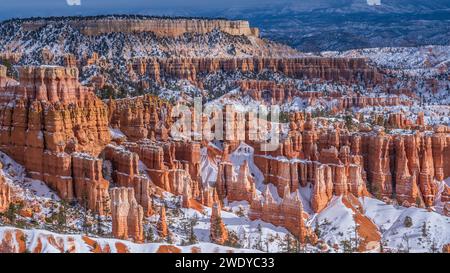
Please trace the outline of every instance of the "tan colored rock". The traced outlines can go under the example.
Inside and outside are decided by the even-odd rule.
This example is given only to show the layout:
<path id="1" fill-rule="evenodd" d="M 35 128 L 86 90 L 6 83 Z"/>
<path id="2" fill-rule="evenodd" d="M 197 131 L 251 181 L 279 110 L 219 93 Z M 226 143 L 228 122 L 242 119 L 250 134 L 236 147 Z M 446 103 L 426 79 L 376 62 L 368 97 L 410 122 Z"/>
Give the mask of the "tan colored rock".
<path id="1" fill-rule="evenodd" d="M 215 20 L 195 19 L 167 19 L 159 18 L 127 19 L 111 19 L 106 18 L 98 20 L 69 20 L 67 23 L 76 29 L 79 29 L 84 35 L 95 36 L 107 33 L 119 32 L 124 33 L 147 32 L 152 32 L 159 36 L 175 37 L 183 35 L 185 33 L 193 33 L 204 34 L 212 31 L 218 29 L 229 34 L 234 35 L 259 36 L 259 30 L 256 28 L 251 28 L 248 21 L 236 20 L 237 21 L 214 19 Z M 35 30 L 44 26 L 52 22 L 51 20 L 37 20 L 33 21 L 24 22 L 22 26 L 26 31 Z"/>
<path id="2" fill-rule="evenodd" d="M 368 177 L 371 182 L 371 192 L 377 197 L 385 197 L 390 198 L 392 195 L 392 176 L 390 170 L 390 156 L 389 152 L 390 138 L 387 136 L 381 134 L 374 136 L 370 137 L 369 141 L 368 162 L 369 171 L 368 172 Z"/>
<path id="3" fill-rule="evenodd" d="M 158 223 L 157 226 L 158 233 L 161 239 L 162 238 L 166 238 L 169 234 L 169 232 L 166 220 L 166 210 L 164 205 L 162 205 L 160 210 Z"/>
<path id="4" fill-rule="evenodd" d="M 1 171 L 2 165 L 0 162 L 0 213 L 2 213 L 8 210 L 11 200 L 11 190 L 10 186 L 6 183 L 5 179 L 2 174 Z"/>
<path id="5" fill-rule="evenodd" d="M 311 206 L 314 212 L 319 212 L 326 207 L 326 206 L 331 199 L 333 195 L 333 186 L 331 168 L 326 165 L 322 165 L 316 169 L 314 186 L 311 199 Z"/>
<path id="6" fill-rule="evenodd" d="M 449 149 L 446 147 L 450 146 L 450 143 L 447 143 L 447 139 L 446 134 L 442 133 L 436 133 L 431 136 L 432 145 L 432 149 L 434 169 L 434 174 L 435 178 L 439 181 L 441 181 L 445 179 L 445 165 L 444 158 L 445 152 Z"/>
<path id="7" fill-rule="evenodd" d="M 221 209 L 219 204 L 218 203 L 214 203 L 212 207 L 212 212 L 210 220 L 210 239 L 212 243 L 214 243 L 222 245 L 228 240 L 228 231 L 225 226 L 221 217 Z"/>
<path id="8" fill-rule="evenodd" d="M 420 205 L 421 203 L 420 191 L 417 185 L 417 178 L 415 174 L 411 176 L 408 166 L 408 159 L 405 150 L 405 145 L 402 136 L 395 141 L 396 149 L 396 159 L 395 157 L 396 165 L 395 173 L 396 175 L 395 179 L 396 187 L 396 193 L 397 201 L 402 205 L 405 201 L 411 204 L 415 203 Z"/>
<path id="9" fill-rule="evenodd" d="M 75 191 L 75 196 L 79 203 L 96 212 L 103 215 L 110 211 L 110 199 L 108 189 L 109 191 L 109 182 L 103 178 L 102 169 L 102 160 L 85 154 L 73 154 L 72 157 L 73 179 Z"/>
<path id="10" fill-rule="evenodd" d="M 311 229 L 306 225 L 305 220 L 308 216 L 303 210 L 303 205 L 296 192 L 291 194 L 288 185 L 285 189 L 281 203 L 277 203 L 274 199 L 268 187 L 267 187 L 262 199 L 255 198 L 251 204 L 251 209 L 249 213 L 249 218 L 252 220 L 260 219 L 278 226 L 283 226 L 293 234 L 302 243 L 317 244 L 317 237 Z"/>
<path id="11" fill-rule="evenodd" d="M 419 176 L 419 187 L 424 201 L 426 206 L 429 207 L 433 205 L 436 192 L 437 192 L 437 187 L 434 181 L 434 169 L 432 151 L 432 143 L 430 137 L 425 137 L 424 149 L 423 154 L 421 158 L 421 168 Z"/>
<path id="12" fill-rule="evenodd" d="M 137 202 L 135 198 L 134 188 L 121 188 L 113 188 L 111 192 L 112 199 L 111 197 L 112 216 L 113 228 L 112 232 L 114 237 L 122 239 L 126 239 L 130 238 L 137 242 L 141 242 L 144 240 L 143 223 L 143 209 Z"/>

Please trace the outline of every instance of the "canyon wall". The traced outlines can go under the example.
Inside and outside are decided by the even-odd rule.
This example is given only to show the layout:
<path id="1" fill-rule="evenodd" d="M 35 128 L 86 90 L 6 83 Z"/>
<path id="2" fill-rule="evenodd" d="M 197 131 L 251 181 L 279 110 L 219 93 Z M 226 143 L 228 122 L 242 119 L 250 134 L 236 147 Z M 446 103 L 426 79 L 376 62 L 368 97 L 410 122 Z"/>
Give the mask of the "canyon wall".
<path id="1" fill-rule="evenodd" d="M 159 36 L 163 36 L 174 37 L 183 35 L 185 33 L 191 33 L 204 34 L 212 31 L 216 29 L 231 35 L 259 36 L 259 30 L 256 28 L 251 28 L 248 21 L 237 20 L 237 21 L 209 19 L 164 19 L 160 18 L 148 19 L 114 19 L 101 18 L 97 19 L 68 20 L 67 24 L 78 30 L 85 35 L 92 36 L 117 32 L 125 33 L 144 32 L 152 32 Z M 52 22 L 48 20 L 38 20 L 25 22 L 21 25 L 25 31 L 33 31 Z"/>
<path id="2" fill-rule="evenodd" d="M 11 202 L 12 197 L 11 196 L 11 189 L 9 185 L 6 181 L 3 175 L 3 173 L 1 169 L 3 168 L 2 164 L 0 162 L 0 213 L 3 213 L 8 210 L 9 206 Z"/>
<path id="3" fill-rule="evenodd" d="M 141 75 L 147 75 L 156 82 L 160 82 L 162 77 L 171 77 L 180 79 L 186 79 L 197 83 L 199 75 L 220 72 L 247 72 L 260 73 L 265 70 L 273 72 L 283 73 L 286 76 L 298 79 L 311 79 L 316 78 L 325 80 L 336 81 L 354 82 L 363 81 L 375 83 L 381 81 L 381 76 L 375 68 L 370 67 L 365 58 L 333 58 L 311 57 L 301 57 L 297 58 L 165 58 L 135 59 L 134 63 L 130 64 L 129 68 Z"/>
<path id="4" fill-rule="evenodd" d="M 278 84 L 272 81 L 252 80 L 243 80 L 237 82 L 242 95 L 246 96 L 247 95 L 257 101 L 264 102 L 271 104 L 282 104 L 291 102 L 296 98 L 301 98 L 305 100 L 308 105 L 314 105 L 317 100 L 333 101 L 331 110 L 337 112 L 355 107 L 361 108 L 375 106 L 390 106 L 411 105 L 412 101 L 403 99 L 399 96 L 395 95 L 385 96 L 367 95 L 348 92 L 344 95 L 342 92 L 334 91 L 321 92 L 319 91 L 302 91 L 298 89 L 292 84 Z"/>
<path id="5" fill-rule="evenodd" d="M 68 68 L 44 66 L 40 67 L 20 67 L 19 84 L 3 88 L 0 93 L 0 149 L 25 167 L 30 177 L 44 181 L 59 194 L 61 198 L 68 200 L 87 198 L 89 207 L 94 210 L 104 211 L 99 203 L 107 191 L 107 187 L 101 175 L 101 163 L 95 158 L 110 140 L 110 135 L 108 127 L 108 114 L 106 105 L 94 95 L 92 89 L 84 87 L 78 82 L 78 71 L 74 68 Z"/>

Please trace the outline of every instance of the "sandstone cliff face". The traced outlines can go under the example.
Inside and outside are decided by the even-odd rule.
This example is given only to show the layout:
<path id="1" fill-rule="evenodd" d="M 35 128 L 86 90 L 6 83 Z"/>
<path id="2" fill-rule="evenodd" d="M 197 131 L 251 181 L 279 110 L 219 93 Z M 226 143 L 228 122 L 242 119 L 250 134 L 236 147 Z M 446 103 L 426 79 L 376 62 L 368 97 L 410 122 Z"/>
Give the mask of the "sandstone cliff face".
<path id="1" fill-rule="evenodd" d="M 5 66 L 1 65 L 0 66 L 0 78 L 6 78 L 7 72 L 7 68 Z"/>
<path id="2" fill-rule="evenodd" d="M 43 180 L 52 188 L 56 190 L 60 197 L 67 200 L 80 199 L 80 194 L 88 192 L 89 208 L 96 210 L 102 210 L 96 202 L 101 201 L 89 196 L 91 192 L 91 186 L 77 189 L 77 185 L 83 185 L 85 180 L 102 182 L 101 173 L 101 164 L 95 168 L 87 163 L 79 163 L 78 157 L 70 155 L 75 152 L 85 152 L 96 156 L 110 140 L 107 111 L 106 106 L 93 94 L 92 90 L 81 86 L 78 81 L 76 69 L 68 69 L 57 67 L 42 67 L 24 67 L 20 69 L 20 84 L 2 91 L 10 95 L 1 97 L 0 108 L 0 149 L 8 154 L 16 161 L 24 166 L 32 178 Z M 92 191 L 106 191 L 108 186 L 99 186 L 94 182 Z M 89 159 L 83 158 L 90 162 L 97 162 L 94 158 Z M 78 169 L 78 174 L 84 174 L 80 176 L 74 172 Z"/>
<path id="3" fill-rule="evenodd" d="M 19 67 L 19 79 L 20 85 L 14 92 L 16 96 L 30 100 L 45 101 L 52 103 L 58 102 L 65 103 L 74 103 L 88 99 L 93 99 L 94 97 L 93 93 L 86 87 L 82 86 L 78 81 L 78 70 L 75 68 L 47 66 L 42 66 L 38 67 Z"/>
<path id="4" fill-rule="evenodd" d="M 4 61 L 8 62 L 12 64 L 17 64 L 20 60 L 22 56 L 22 54 L 21 53 L 9 52 L 0 52 L 0 61 Z"/>
<path id="5" fill-rule="evenodd" d="M 228 239 L 228 231 L 225 226 L 221 217 L 221 209 L 219 204 L 215 203 L 212 207 L 212 212 L 210 220 L 210 238 L 211 242 L 218 244 L 224 244 Z"/>
<path id="6" fill-rule="evenodd" d="M 198 78 L 198 74 L 209 74 L 221 71 L 226 72 L 232 72 L 239 71 L 244 73 L 249 72 L 259 73 L 265 70 L 282 73 L 287 76 L 298 79 L 302 79 L 307 78 L 311 79 L 315 78 L 332 81 L 336 81 L 357 82 L 360 77 L 367 82 L 377 82 L 381 80 L 381 76 L 376 69 L 370 67 L 364 59 L 327 58 L 313 57 L 304 57 L 300 58 L 164 58 L 154 58 L 147 60 L 144 66 L 142 60 L 137 60 L 138 64 L 132 66 L 140 69 L 138 71 L 143 72 L 147 69 L 145 73 L 151 77 L 155 82 L 161 82 L 161 76 L 177 78 L 178 79 L 186 79 L 194 83 L 199 83 Z M 283 100 L 285 96 L 278 98 Z"/>
<path id="7" fill-rule="evenodd" d="M 18 84 L 14 79 L 9 78 L 7 73 L 7 69 L 5 66 L 1 65 L 0 66 L 0 102 L 5 100 L 9 100 L 6 98 L 11 95 L 6 92 L 6 89 L 10 87 Z"/>
<path id="8" fill-rule="evenodd" d="M 212 31 L 218 29 L 231 35 L 259 36 L 259 30 L 256 28 L 251 28 L 248 21 L 236 20 L 238 21 L 222 20 L 190 19 L 164 19 L 160 18 L 148 19 L 114 19 L 102 18 L 104 19 L 69 21 L 68 24 L 72 27 L 81 31 L 84 35 L 93 36 L 116 32 L 126 33 L 141 32 L 152 32 L 159 36 L 166 36 L 171 37 L 180 36 L 185 33 L 191 33 L 204 34 Z M 42 27 L 50 23 L 49 21 L 38 21 L 23 22 L 22 26 L 25 31 L 31 31 Z"/>
<path id="9" fill-rule="evenodd" d="M 164 140 L 167 140 L 172 122 L 171 114 L 172 108 L 169 104 L 153 96 L 145 95 L 146 96 L 129 99 L 113 100 L 108 101 L 109 115 L 109 119 L 110 123 L 113 128 L 118 128 L 132 141 L 136 141 L 144 138 Z"/>
<path id="10" fill-rule="evenodd" d="M 11 191 L 10 187 L 6 182 L 1 170 L 3 166 L 2 165 L 0 162 L 0 213 L 2 213 L 8 210 L 11 200 Z"/>
<path id="11" fill-rule="evenodd" d="M 137 202 L 143 207 L 145 215 L 149 216 L 153 214 L 151 194 L 152 194 L 154 184 L 146 177 L 140 173 L 139 166 L 139 155 L 121 147 L 108 144 L 103 152 L 106 160 L 112 161 L 113 179 L 118 186 L 123 187 L 133 188 Z"/>
<path id="12" fill-rule="evenodd" d="M 411 175 L 408 165 L 408 159 L 406 155 L 404 142 L 403 138 L 401 138 L 396 140 L 396 167 L 395 172 L 396 176 L 395 179 L 396 189 L 396 193 L 397 199 L 400 204 L 404 204 L 406 202 L 411 203 L 409 204 L 418 203 L 420 206 L 420 194 L 419 189 L 417 185 L 417 178 L 415 174 Z"/>
<path id="13" fill-rule="evenodd" d="M 115 238 L 125 239 L 132 238 L 136 242 L 142 242 L 144 238 L 143 225 L 143 214 L 144 216 L 143 208 L 136 202 L 134 189 L 121 187 L 112 189 L 111 194 L 112 220 L 113 224 L 112 231 Z"/>
<path id="14" fill-rule="evenodd" d="M 161 239 L 162 238 L 166 238 L 169 234 L 169 232 L 166 220 L 166 210 L 164 205 L 162 205 L 159 213 L 159 217 L 157 227 L 158 233 Z"/>
<path id="15" fill-rule="evenodd" d="M 340 92 L 334 91 L 330 91 L 326 93 L 318 91 L 310 91 L 306 92 L 299 90 L 292 84 L 278 84 L 272 81 L 252 80 L 242 80 L 237 83 L 243 96 L 247 95 L 257 101 L 264 102 L 271 104 L 282 104 L 292 102 L 294 98 L 298 97 L 304 99 L 308 105 L 314 105 L 318 99 L 334 102 L 331 111 L 338 112 L 355 107 L 361 108 L 373 106 L 387 106 L 410 105 L 411 101 L 401 99 L 399 96 L 379 97 L 369 96 L 348 92 L 345 95 Z M 345 77 L 340 75 L 341 72 L 336 72 L 339 78 L 343 81 L 349 83 L 356 80 L 356 78 L 350 77 Z M 308 77 L 326 80 L 336 80 L 324 77 L 311 75 Z M 367 81 L 371 80 L 377 83 L 379 75 L 373 79 L 363 78 Z M 323 69 L 329 69 L 325 66 L 320 68 Z M 356 68 L 355 68 L 354 74 L 358 73 Z"/>
<path id="16" fill-rule="evenodd" d="M 110 210 L 110 199 L 108 191 L 109 189 L 109 182 L 103 178 L 102 171 L 102 160 L 85 154 L 75 153 L 72 156 L 72 169 L 73 187 L 66 189 L 69 191 L 73 188 L 75 196 L 79 203 L 88 208 L 103 215 Z M 58 189 L 59 184 L 53 185 Z"/>
<path id="17" fill-rule="evenodd" d="M 379 198 L 394 199 L 400 204 L 407 206 L 432 206 L 438 191 L 435 180 L 442 181 L 442 177 L 448 177 L 446 162 L 443 158 L 447 156 L 449 149 L 447 142 L 449 136 L 443 128 L 437 127 L 434 133 L 425 133 L 418 131 L 414 134 L 391 135 L 373 132 L 362 132 L 352 133 L 338 128 L 332 129 L 317 129 L 309 116 L 305 117 L 301 114 L 292 114 L 290 118 L 290 132 L 277 151 L 267 154 L 256 149 L 255 163 L 263 173 L 266 181 L 276 186 L 279 196 L 283 195 L 283 188 L 288 184 L 293 192 L 300 186 L 304 187 L 309 184 L 313 184 L 313 191 L 311 205 L 314 211 L 319 211 L 327 205 L 332 195 L 345 195 L 350 193 L 356 197 L 365 196 L 372 194 Z"/>
<path id="18" fill-rule="evenodd" d="M 389 148 L 391 140 L 389 137 L 381 134 L 382 135 L 371 136 L 368 141 L 368 177 L 371 182 L 371 192 L 379 198 L 386 197 L 391 197 L 393 191 L 392 188 L 392 177 L 390 169 L 390 163 Z"/>
<path id="19" fill-rule="evenodd" d="M 253 178 L 250 173 L 247 160 L 239 169 L 237 176 L 233 165 L 229 162 L 221 162 L 218 167 L 218 171 L 216 184 L 217 192 L 221 199 L 227 198 L 228 202 L 239 201 L 246 201 L 251 202 L 253 199 L 256 191 L 255 186 L 255 182 Z"/>
<path id="20" fill-rule="evenodd" d="M 275 201 L 269 189 L 267 187 L 264 195 L 261 199 L 257 198 L 254 199 L 251 204 L 251 209 L 249 213 L 249 217 L 251 220 L 260 219 L 278 226 L 282 226 L 289 230 L 301 243 L 308 243 L 313 244 L 317 243 L 317 237 L 313 231 L 306 225 L 305 220 L 309 217 L 303 210 L 303 205 L 296 191 L 291 195 L 289 187 L 286 187 L 282 200 L 279 204 Z"/>

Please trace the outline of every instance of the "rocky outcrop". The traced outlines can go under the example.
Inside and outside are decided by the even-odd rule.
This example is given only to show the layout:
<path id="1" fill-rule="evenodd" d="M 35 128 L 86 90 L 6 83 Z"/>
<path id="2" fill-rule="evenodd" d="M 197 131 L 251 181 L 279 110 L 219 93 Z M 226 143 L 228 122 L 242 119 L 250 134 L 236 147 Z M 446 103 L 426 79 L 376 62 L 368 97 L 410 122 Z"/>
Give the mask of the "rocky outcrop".
<path id="1" fill-rule="evenodd" d="M 11 189 L 9 185 L 5 180 L 5 179 L 1 170 L 3 166 L 2 165 L 0 162 L 0 213 L 2 213 L 8 210 L 11 200 Z"/>
<path id="2" fill-rule="evenodd" d="M 1 65 L 0 66 L 0 78 L 4 78 L 3 79 L 7 77 L 7 68 L 5 66 Z"/>
<path id="3" fill-rule="evenodd" d="M 0 64 L 0 102 L 8 101 L 10 98 L 12 94 L 8 91 L 12 85 L 13 86 L 14 86 L 18 84 L 18 82 L 12 78 L 8 77 L 8 72 L 6 67 Z"/>
<path id="4" fill-rule="evenodd" d="M 153 191 L 154 185 L 146 176 L 140 173 L 139 162 L 139 156 L 135 153 L 125 149 L 126 148 L 108 144 L 103 152 L 105 159 L 112 163 L 113 177 L 114 182 L 121 187 L 129 187 L 133 188 L 136 195 L 135 197 L 138 203 L 143 207 L 145 215 L 149 216 L 153 213 L 151 196 Z"/>
<path id="5" fill-rule="evenodd" d="M 171 113 L 172 109 L 168 102 L 165 102 L 153 96 L 145 95 L 146 96 L 129 99 L 112 100 L 108 101 L 109 115 L 109 120 L 112 128 L 118 128 L 127 136 L 130 141 L 136 141 L 145 138 L 154 139 L 167 140 L 169 134 L 169 130 L 172 123 Z"/>
<path id="6" fill-rule="evenodd" d="M 434 199 L 437 192 L 437 186 L 434 181 L 434 166 L 432 152 L 432 145 L 430 136 L 424 139 L 424 144 L 423 153 L 421 159 L 421 169 L 419 175 L 419 185 L 422 195 L 424 201 L 427 206 L 432 206 L 434 203 Z"/>
<path id="7" fill-rule="evenodd" d="M 130 238 L 137 242 L 142 242 L 144 238 L 143 223 L 143 209 L 137 202 L 135 198 L 134 189 L 121 187 L 112 189 L 111 194 L 112 220 L 112 230 L 114 238 L 126 239 Z"/>
<path id="8" fill-rule="evenodd" d="M 162 205 L 159 213 L 159 217 L 157 225 L 158 234 L 160 238 L 166 238 L 168 235 L 169 237 L 169 232 L 166 220 L 166 210 L 164 205 Z"/>
<path id="9" fill-rule="evenodd" d="M 127 142 L 123 144 L 127 149 L 137 154 L 147 168 L 147 172 L 154 184 L 164 190 L 177 195 L 184 195 L 186 185 L 190 190 L 190 194 L 193 199 L 200 200 L 201 190 L 200 161 L 200 144 L 191 142 L 152 142 L 147 139 L 136 142 L 138 143 Z"/>
<path id="10" fill-rule="evenodd" d="M 42 180 L 58 193 L 60 197 L 66 200 L 81 199 L 81 195 L 88 194 L 89 208 L 101 211 L 100 205 L 94 203 L 103 201 L 89 196 L 92 191 L 101 191 L 94 195 L 103 195 L 99 193 L 107 191 L 107 187 L 101 177 L 101 165 L 94 158 L 70 156 L 76 152 L 85 152 L 95 157 L 110 140 L 108 125 L 107 107 L 93 93 L 91 89 L 81 86 L 78 81 L 78 73 L 76 69 L 71 69 L 43 66 L 45 67 L 20 67 L 20 84 L 9 87 L 4 91 L 11 95 L 2 98 L 0 105 L 0 149 L 26 168 L 28 173 L 32 178 Z M 86 179 L 94 183 L 89 183 L 88 187 L 84 186 Z M 77 190 L 77 185 L 82 186 Z"/>
<path id="11" fill-rule="evenodd" d="M 382 97 L 368 96 L 347 91 L 343 94 L 342 92 L 334 91 L 321 92 L 319 91 L 302 91 L 296 88 L 293 84 L 285 83 L 278 84 L 272 81 L 252 80 L 244 80 L 237 83 L 241 91 L 239 95 L 244 96 L 249 96 L 255 100 L 267 103 L 271 105 L 276 104 L 283 104 L 292 102 L 294 98 L 302 98 L 305 103 L 312 106 L 316 104 L 319 99 L 323 101 L 329 101 L 332 106 L 330 109 L 334 112 L 339 112 L 356 107 L 361 108 L 373 106 L 388 106 L 411 105 L 411 101 L 405 100 L 398 96 L 394 95 Z M 347 81 L 352 81 L 357 80 L 352 78 L 346 78 Z M 331 79 L 314 76 L 311 76 L 321 79 Z"/>
<path id="12" fill-rule="evenodd" d="M 362 79 L 367 82 L 377 82 L 381 80 L 381 76 L 376 69 L 370 67 L 365 59 L 310 57 L 304 57 L 300 58 L 164 58 L 153 58 L 148 60 L 147 73 L 155 82 L 160 82 L 162 76 L 180 79 L 186 79 L 194 83 L 198 83 L 198 74 L 209 74 L 219 72 L 248 72 L 259 73 L 266 70 L 281 73 L 289 77 L 300 79 L 312 79 L 316 78 L 331 81 L 335 81 L 356 82 Z"/>
<path id="13" fill-rule="evenodd" d="M 253 198 L 256 191 L 254 179 L 250 173 L 248 162 L 244 161 L 237 174 L 235 170 L 233 165 L 229 162 L 221 162 L 218 167 L 218 171 L 216 185 L 218 193 L 221 199 L 227 198 L 228 202 L 239 201 L 246 201 L 251 202 Z"/>
<path id="14" fill-rule="evenodd" d="M 11 64 L 17 64 L 20 60 L 22 56 L 22 53 L 10 52 L 0 52 L 0 61 L 3 62 L 7 62 Z"/>
<path id="15" fill-rule="evenodd" d="M 447 245 L 444 245 L 442 249 L 442 253 L 450 253 L 450 244 L 445 244 Z"/>
<path id="16" fill-rule="evenodd" d="M 222 245 L 228 240 L 228 230 L 227 230 L 223 221 L 221 217 L 221 209 L 219 204 L 218 203 L 214 203 L 212 207 L 212 209 L 210 221 L 210 242 Z"/>
<path id="17" fill-rule="evenodd" d="M 368 144 L 368 177 L 371 184 L 370 190 L 375 196 L 379 198 L 384 197 L 390 198 L 393 192 L 392 185 L 392 177 L 390 169 L 390 160 L 389 147 L 391 140 L 388 136 L 381 134 L 370 136 Z"/>
<path id="18" fill-rule="evenodd" d="M 134 19 L 114 19 L 106 17 L 105 18 L 77 20 L 69 20 L 67 24 L 78 30 L 85 35 L 92 36 L 117 32 L 125 33 L 146 32 L 152 32 L 159 36 L 175 37 L 180 36 L 186 33 L 199 34 L 204 34 L 212 31 L 218 29 L 231 35 L 259 36 L 259 30 L 256 28 L 251 28 L 248 21 L 236 20 L 237 21 L 212 19 L 197 19 L 193 18 L 179 19 L 150 18 Z M 50 20 L 35 20 L 22 23 L 22 28 L 26 31 L 36 30 L 53 22 Z"/>
<path id="19" fill-rule="evenodd" d="M 416 174 L 411 175 L 409 170 L 408 163 L 408 159 L 406 155 L 404 141 L 401 137 L 396 140 L 396 163 L 395 174 L 396 196 L 397 200 L 400 204 L 404 204 L 406 201 L 410 204 L 421 204 L 421 198 L 419 189 L 417 185 L 417 179 Z"/>
<path id="20" fill-rule="evenodd" d="M 315 212 L 319 212 L 324 209 L 333 196 L 333 186 L 331 168 L 326 165 L 322 165 L 316 169 L 314 185 L 313 192 L 311 196 L 311 207 Z"/>
<path id="21" fill-rule="evenodd" d="M 102 160 L 85 154 L 76 153 L 72 155 L 72 167 L 73 187 L 75 196 L 79 203 L 88 208 L 103 215 L 110 211 L 110 199 L 108 191 L 109 189 L 109 182 L 103 178 L 102 169 Z"/>
<path id="22" fill-rule="evenodd" d="M 82 86 L 78 81 L 78 69 L 74 68 L 49 66 L 31 67 L 25 67 L 19 67 L 19 79 L 20 85 L 14 92 L 17 97 L 24 98 L 29 100 L 46 101 L 52 103 L 58 102 L 65 103 L 75 103 L 79 101 L 83 101 L 96 98 L 95 96 L 89 88 Z"/>
<path id="23" fill-rule="evenodd" d="M 317 241 L 317 237 L 313 231 L 306 225 L 305 221 L 309 216 L 304 212 L 302 203 L 298 196 L 298 192 L 290 193 L 289 187 L 286 187 L 281 202 L 276 202 L 273 197 L 268 187 L 267 187 L 262 198 L 255 198 L 251 204 L 251 209 L 249 213 L 249 218 L 252 220 L 260 219 L 267 222 L 271 223 L 276 226 L 283 226 L 288 230 L 302 243 L 308 243 L 315 244 Z"/>

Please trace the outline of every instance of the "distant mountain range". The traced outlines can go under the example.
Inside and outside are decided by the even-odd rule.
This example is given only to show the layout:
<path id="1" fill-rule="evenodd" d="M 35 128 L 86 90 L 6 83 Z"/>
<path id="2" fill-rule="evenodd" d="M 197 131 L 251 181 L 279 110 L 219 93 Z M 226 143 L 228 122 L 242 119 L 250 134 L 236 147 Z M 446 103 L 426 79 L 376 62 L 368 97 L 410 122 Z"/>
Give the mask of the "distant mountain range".
<path id="1" fill-rule="evenodd" d="M 100 10 L 97 5 L 85 3 L 81 6 L 69 9 L 62 4 L 54 10 L 33 11 L 24 9 L 18 10 L 13 10 L 7 5 L 0 13 L 0 18 L 9 18 L 13 14 L 18 17 L 27 17 L 40 14 L 44 16 L 59 15 L 94 15 L 106 13 L 183 16 L 219 17 L 250 20 L 251 25 L 261 29 L 263 37 L 287 44 L 304 52 L 331 51 L 342 51 L 352 49 L 380 47 L 404 47 L 430 45 L 450 45 L 450 0 L 380 0 L 382 5 L 369 5 L 367 0 L 277 0 L 270 4 L 264 0 L 259 3 L 246 1 L 238 6 L 233 0 L 229 4 L 230 8 L 225 8 L 223 4 L 215 3 L 200 5 L 201 1 L 194 1 L 190 7 L 178 5 L 172 1 L 168 0 L 166 4 L 155 5 L 150 8 L 138 8 L 132 5 L 119 8 L 105 3 Z"/>
<path id="2" fill-rule="evenodd" d="M 306 51 L 343 50 L 359 48 L 397 46 L 446 45 L 450 44 L 450 0 L 430 0 L 426 1 L 416 0 L 381 0 L 381 6 L 369 6 L 366 0 L 304 0 L 289 4 L 275 4 L 258 8 L 246 9 L 229 9 L 214 15 L 229 18 L 241 18 L 249 20 L 254 26 L 258 26 L 262 31 L 263 36 L 278 41 L 286 43 L 300 50 Z"/>

